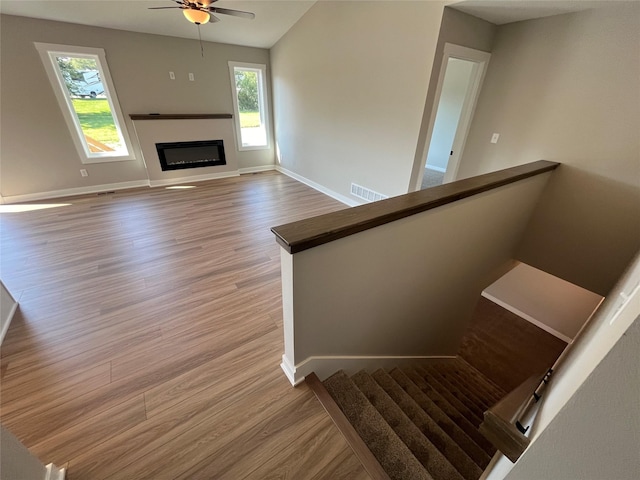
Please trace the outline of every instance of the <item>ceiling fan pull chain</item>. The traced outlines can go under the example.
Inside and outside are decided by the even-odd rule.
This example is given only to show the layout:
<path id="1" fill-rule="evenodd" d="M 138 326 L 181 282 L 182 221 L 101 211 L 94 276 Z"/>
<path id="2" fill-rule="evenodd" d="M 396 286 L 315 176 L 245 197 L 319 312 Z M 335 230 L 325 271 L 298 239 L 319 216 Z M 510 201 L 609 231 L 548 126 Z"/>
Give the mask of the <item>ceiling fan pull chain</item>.
<path id="1" fill-rule="evenodd" d="M 199 40 L 200 43 L 201 53 L 202 58 L 204 58 L 204 53 L 202 39 L 201 40 L 200 24 L 197 24 Z"/>

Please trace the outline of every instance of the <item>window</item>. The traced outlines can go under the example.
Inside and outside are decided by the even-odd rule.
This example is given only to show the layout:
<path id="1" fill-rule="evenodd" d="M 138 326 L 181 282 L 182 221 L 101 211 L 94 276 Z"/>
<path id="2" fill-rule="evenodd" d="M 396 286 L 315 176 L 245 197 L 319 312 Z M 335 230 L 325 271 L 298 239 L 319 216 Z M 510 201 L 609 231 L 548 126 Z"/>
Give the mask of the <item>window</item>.
<path id="1" fill-rule="evenodd" d="M 266 66 L 261 64 L 253 64 L 233 62 L 229 62 L 234 105 L 238 148 L 240 150 L 264 149 L 269 148 L 269 127 L 266 94 Z"/>
<path id="2" fill-rule="evenodd" d="M 95 163 L 135 159 L 130 141 L 108 69 L 104 49 L 35 43 L 39 52 L 77 149 L 83 163 Z"/>

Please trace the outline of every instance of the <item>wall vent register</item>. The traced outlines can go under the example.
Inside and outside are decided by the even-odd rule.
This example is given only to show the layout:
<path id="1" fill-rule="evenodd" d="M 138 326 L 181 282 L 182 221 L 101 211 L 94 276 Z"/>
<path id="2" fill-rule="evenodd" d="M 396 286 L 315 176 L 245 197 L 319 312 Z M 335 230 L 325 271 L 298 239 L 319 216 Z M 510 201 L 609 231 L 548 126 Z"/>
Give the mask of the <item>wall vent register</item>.
<path id="1" fill-rule="evenodd" d="M 156 143 L 156 147 L 162 170 L 164 171 L 213 166 L 226 165 L 226 161 L 223 140 L 207 140 L 205 141 L 175 142 L 167 143 Z"/>

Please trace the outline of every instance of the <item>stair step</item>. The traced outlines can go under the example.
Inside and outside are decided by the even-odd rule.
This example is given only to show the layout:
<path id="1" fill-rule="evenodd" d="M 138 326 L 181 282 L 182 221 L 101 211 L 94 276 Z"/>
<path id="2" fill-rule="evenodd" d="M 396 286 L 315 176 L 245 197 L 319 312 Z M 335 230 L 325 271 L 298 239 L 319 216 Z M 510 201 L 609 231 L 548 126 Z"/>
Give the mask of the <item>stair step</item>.
<path id="1" fill-rule="evenodd" d="M 490 456 L 494 451 L 490 443 L 477 431 L 473 425 L 469 422 L 452 407 L 448 405 L 446 411 L 441 408 L 428 397 L 399 369 L 394 369 L 388 374 L 414 401 L 424 412 L 436 422 L 438 426 L 452 438 L 480 468 L 485 469 L 490 461 Z"/>
<path id="2" fill-rule="evenodd" d="M 374 478 L 389 478 L 395 480 L 478 480 L 497 449 L 478 431 L 484 410 L 495 404 L 502 394 L 501 390 L 466 362 L 457 360 L 422 366 L 395 368 L 390 371 L 379 369 L 372 374 L 362 371 L 350 377 L 343 371 L 338 372 L 321 383 L 314 375 L 310 384 L 317 385 L 318 398 L 324 399 L 327 410 L 343 426 L 342 430 L 352 446 L 361 452 L 359 458 L 373 470 L 373 465 L 377 469 Z"/>
<path id="3" fill-rule="evenodd" d="M 494 394 L 494 396 L 499 402 L 507 393 L 504 389 L 483 374 L 463 358 L 461 357 L 455 357 L 457 358 L 450 364 L 452 368 L 456 368 L 461 374 L 469 378 L 472 378 L 477 382 L 483 385 Z"/>
<path id="4" fill-rule="evenodd" d="M 484 412 L 489 407 L 485 408 L 484 405 L 479 405 L 473 394 L 469 392 L 466 388 L 462 388 L 453 382 L 447 379 L 436 369 L 430 366 L 422 367 L 422 369 L 430 376 L 431 381 L 435 380 L 445 389 L 453 395 L 459 400 L 482 421 L 484 414 Z"/>
<path id="5" fill-rule="evenodd" d="M 426 438 L 414 423 L 406 416 L 402 410 L 370 375 L 362 371 L 351 377 L 353 381 L 399 437 L 409 448 L 414 455 L 426 469 L 435 480 L 460 480 L 464 478 L 439 450 Z"/>
<path id="6" fill-rule="evenodd" d="M 378 411 L 344 371 L 339 371 L 324 381 L 323 384 L 388 474 L 394 480 L 414 479 L 419 480 L 433 480 L 433 477 L 429 474 L 412 453 L 407 446 L 397 435 Z"/>
<path id="7" fill-rule="evenodd" d="M 431 398 L 438 396 L 442 397 L 450 404 L 477 428 L 478 428 L 483 418 L 472 411 L 450 391 L 443 385 L 425 371 L 418 367 L 413 368 L 415 369 L 404 372 L 414 381 L 419 388 Z"/>
<path id="8" fill-rule="evenodd" d="M 500 401 L 500 399 L 490 387 L 486 384 L 481 383 L 473 376 L 466 373 L 451 362 L 449 364 L 441 366 L 441 371 L 444 376 L 455 382 L 459 385 L 467 388 L 475 394 L 479 399 L 483 400 L 483 404 L 491 407 Z"/>
<path id="9" fill-rule="evenodd" d="M 425 370 L 435 377 L 451 391 L 459 392 L 458 398 L 462 400 L 468 407 L 481 415 L 495 403 L 490 400 L 486 399 L 486 394 L 477 392 L 469 383 L 461 382 L 457 376 L 449 374 L 441 368 L 434 366 L 426 366 Z"/>
<path id="10" fill-rule="evenodd" d="M 389 374 L 382 370 L 378 370 L 371 375 L 378 384 L 397 405 L 408 418 L 430 441 L 447 459 L 466 480 L 477 480 L 483 471 L 462 448 L 425 412 Z"/>

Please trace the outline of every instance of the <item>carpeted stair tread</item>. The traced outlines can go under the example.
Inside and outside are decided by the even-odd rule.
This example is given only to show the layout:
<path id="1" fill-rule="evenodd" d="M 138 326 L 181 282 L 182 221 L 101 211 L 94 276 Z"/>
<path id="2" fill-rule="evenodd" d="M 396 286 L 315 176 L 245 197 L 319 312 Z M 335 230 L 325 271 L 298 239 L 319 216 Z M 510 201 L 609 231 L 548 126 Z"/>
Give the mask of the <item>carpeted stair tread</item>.
<path id="1" fill-rule="evenodd" d="M 475 396 L 465 388 L 462 388 L 454 382 L 451 381 L 441 374 L 437 369 L 432 366 L 421 366 L 422 370 L 428 375 L 431 381 L 435 380 L 459 400 L 471 411 L 479 418 L 482 419 L 487 408 L 483 405 L 479 405 Z"/>
<path id="2" fill-rule="evenodd" d="M 485 385 L 477 382 L 474 377 L 467 376 L 459 369 L 452 365 L 452 361 L 447 364 L 439 364 L 438 366 L 440 373 L 460 386 L 466 388 L 485 404 L 492 406 L 500 400 L 495 396 L 494 392 Z"/>
<path id="3" fill-rule="evenodd" d="M 475 386 L 468 382 L 462 382 L 457 376 L 447 372 L 440 366 L 431 365 L 424 368 L 430 373 L 438 378 L 451 389 L 455 389 L 464 399 L 466 406 L 472 406 L 482 413 L 491 407 L 495 402 L 487 398 L 486 392 L 481 392 L 476 390 Z"/>
<path id="4" fill-rule="evenodd" d="M 494 384 L 478 371 L 469 364 L 463 361 L 447 362 L 442 365 L 442 371 L 451 375 L 455 375 L 460 381 L 473 387 L 475 391 L 480 392 L 489 400 L 494 404 L 498 402 L 507 394 Z"/>
<path id="5" fill-rule="evenodd" d="M 404 372 L 407 374 L 426 395 L 432 398 L 437 395 L 442 397 L 470 422 L 477 428 L 483 419 L 473 412 L 462 402 L 435 379 L 434 379 L 418 366 L 414 368 Z"/>
<path id="6" fill-rule="evenodd" d="M 343 371 L 339 371 L 324 381 L 323 384 L 390 477 L 395 480 L 433 480 L 432 476 L 425 469 L 411 452 L 407 446 L 398 436 L 366 397 Z"/>
<path id="7" fill-rule="evenodd" d="M 440 402 L 444 409 L 440 407 L 417 387 L 402 371 L 396 368 L 388 374 L 414 401 L 428 416 L 432 418 L 443 431 L 457 443 L 480 468 L 486 468 L 492 455 L 495 451 L 491 445 L 475 428 L 472 424 L 449 404 L 443 405 L 444 399 Z"/>
<path id="8" fill-rule="evenodd" d="M 477 369 L 472 365 L 466 361 L 463 357 L 457 356 L 451 364 L 458 366 L 462 372 L 477 379 L 480 382 L 484 384 L 494 392 L 499 399 L 502 399 L 508 392 L 492 380 L 483 374 Z"/>
<path id="9" fill-rule="evenodd" d="M 463 480 L 464 478 L 434 444 L 423 435 L 419 428 L 408 418 L 402 410 L 376 381 L 368 373 L 361 371 L 350 378 L 396 433 L 435 480 Z M 477 477 L 468 480 L 477 480 Z"/>
<path id="10" fill-rule="evenodd" d="M 466 374 L 463 370 L 459 368 L 452 362 L 448 364 L 442 364 L 440 367 L 442 374 L 461 385 L 465 386 L 471 390 L 480 398 L 485 400 L 491 406 L 498 402 L 501 398 L 486 384 L 480 382 L 474 376 Z"/>
<path id="11" fill-rule="evenodd" d="M 482 475 L 482 470 L 466 452 L 440 427 L 436 421 L 427 414 L 389 374 L 382 370 L 378 370 L 372 374 L 373 379 L 382 387 L 389 397 L 393 400 L 409 419 L 447 459 L 466 480 L 476 480 Z"/>

